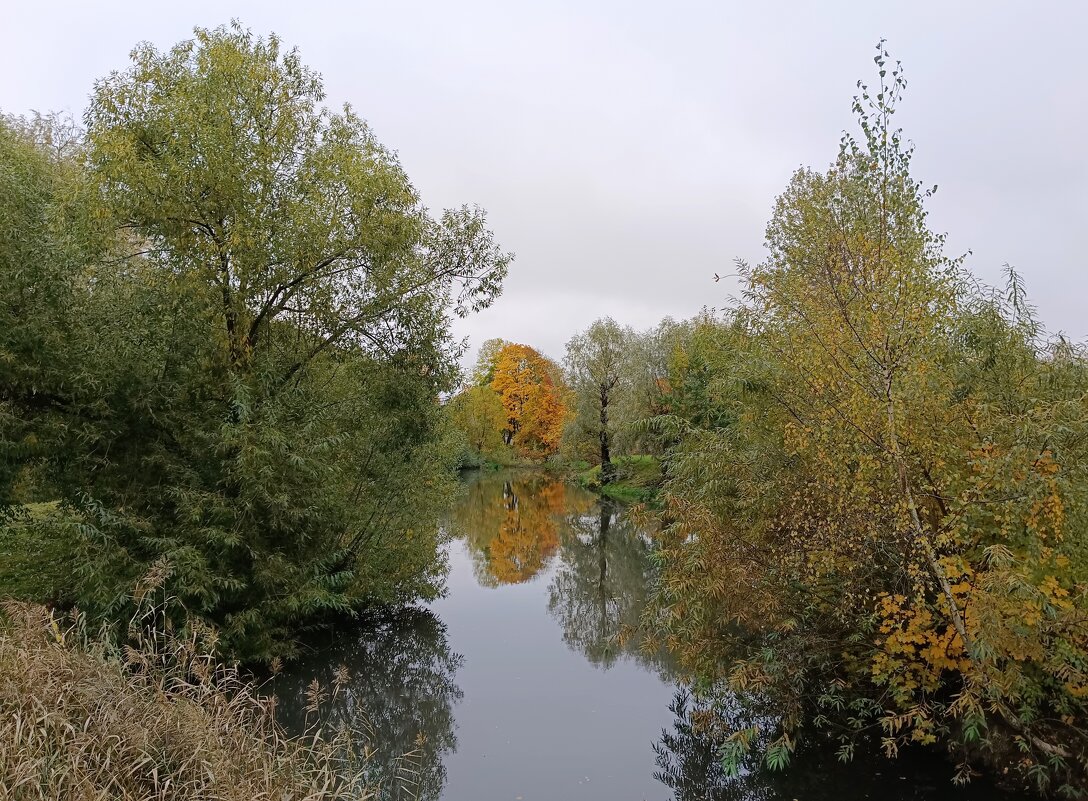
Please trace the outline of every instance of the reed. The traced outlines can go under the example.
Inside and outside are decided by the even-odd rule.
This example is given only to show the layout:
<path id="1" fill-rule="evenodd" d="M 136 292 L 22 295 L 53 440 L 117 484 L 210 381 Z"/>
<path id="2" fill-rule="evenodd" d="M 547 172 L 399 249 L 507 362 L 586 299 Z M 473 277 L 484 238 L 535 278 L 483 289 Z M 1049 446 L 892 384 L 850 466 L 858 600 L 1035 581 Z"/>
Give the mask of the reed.
<path id="1" fill-rule="evenodd" d="M 88 635 L 78 615 L 61 621 L 42 606 L 5 601 L 0 629 L 0 801 L 71 799 L 75 801 L 199 800 L 204 801 L 332 801 L 373 798 L 348 747 L 316 732 L 300 738 L 288 737 L 274 719 L 275 702 L 232 667 L 214 658 L 214 632 L 195 628 L 182 635 L 159 626 L 160 618 L 150 611 L 130 626 L 128 645 L 116 646 Z"/>

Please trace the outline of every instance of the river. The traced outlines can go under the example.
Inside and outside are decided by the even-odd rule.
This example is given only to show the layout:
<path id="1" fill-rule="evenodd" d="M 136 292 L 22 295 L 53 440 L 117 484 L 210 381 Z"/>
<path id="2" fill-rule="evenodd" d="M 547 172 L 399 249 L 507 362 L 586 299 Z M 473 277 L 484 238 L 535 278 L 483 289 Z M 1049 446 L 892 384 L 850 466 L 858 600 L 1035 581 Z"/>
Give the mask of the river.
<path id="1" fill-rule="evenodd" d="M 744 799 L 927 801 L 1013 798 L 977 781 L 963 789 L 951 785 L 952 767 L 937 754 L 914 754 L 892 762 L 871 754 L 841 765 L 830 748 L 812 747 L 797 754 L 790 770 L 774 773 L 757 767 L 731 779 L 722 771 L 704 707 L 680 681 L 667 652 L 647 653 L 637 638 L 620 636 L 633 628 L 645 604 L 653 573 L 652 540 L 623 507 L 536 472 L 473 474 L 448 519 L 448 594 L 429 606 L 378 613 L 350 631 L 340 632 L 280 675 L 275 686 L 287 727 L 298 729 L 308 720 L 348 731 L 366 769 L 391 801 L 641 801 Z M 315 681 L 331 695 L 318 713 L 307 712 L 307 688 Z"/>

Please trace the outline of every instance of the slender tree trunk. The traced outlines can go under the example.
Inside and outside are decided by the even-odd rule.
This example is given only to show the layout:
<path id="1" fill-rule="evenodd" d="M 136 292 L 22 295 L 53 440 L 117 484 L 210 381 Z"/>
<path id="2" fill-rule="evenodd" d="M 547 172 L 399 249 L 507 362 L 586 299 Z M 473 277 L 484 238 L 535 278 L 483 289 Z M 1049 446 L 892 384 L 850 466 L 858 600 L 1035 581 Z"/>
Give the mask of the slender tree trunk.
<path id="1" fill-rule="evenodd" d="M 900 487 L 907 504 L 913 530 L 917 539 L 922 547 L 928 564 L 948 605 L 953 625 L 961 639 L 965 651 L 970 659 L 974 659 L 974 650 L 973 641 L 966 629 L 962 612 L 952 590 L 948 577 L 940 563 L 935 549 L 922 525 L 905 463 L 898 440 L 895 406 L 891 390 L 891 379 L 890 374 L 887 378 L 887 392 L 886 397 L 889 440 L 890 450 L 897 469 Z"/>
<path id="2" fill-rule="evenodd" d="M 610 436 L 608 425 L 609 390 L 606 384 L 602 383 L 600 389 L 600 424 L 599 437 L 601 466 L 600 477 L 602 485 L 610 484 L 615 478 L 615 469 L 610 458 Z"/>

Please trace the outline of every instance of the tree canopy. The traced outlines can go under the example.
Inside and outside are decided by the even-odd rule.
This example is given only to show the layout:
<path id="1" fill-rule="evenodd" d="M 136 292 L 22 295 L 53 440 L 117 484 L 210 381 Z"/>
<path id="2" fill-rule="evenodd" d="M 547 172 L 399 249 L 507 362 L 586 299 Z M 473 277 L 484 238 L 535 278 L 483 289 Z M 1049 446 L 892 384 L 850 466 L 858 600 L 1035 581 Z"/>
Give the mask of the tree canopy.
<path id="1" fill-rule="evenodd" d="M 508 343 L 497 352 L 490 388 L 498 394 L 507 416 L 507 422 L 503 432 L 504 440 L 526 456 L 544 456 L 555 452 L 559 446 L 566 415 L 565 385 L 558 367 L 534 349 L 522 344 Z"/>
<path id="2" fill-rule="evenodd" d="M 932 192 L 910 176 L 912 149 L 891 121 L 905 83 L 901 69 L 879 50 L 879 88 L 862 87 L 855 103 L 861 136 L 845 135 L 839 156 L 827 171 L 799 170 L 778 200 L 767 233 L 768 260 L 755 267 L 742 266 L 744 300 L 698 350 L 709 369 L 709 393 L 688 409 L 668 465 L 664 504 L 671 524 L 663 540 L 664 577 L 658 589 L 653 620 L 691 667 L 749 699 L 777 699 L 772 730 L 735 732 L 725 752 L 735 758 L 762 736 L 768 762 L 785 765 L 801 728 L 814 725 L 833 729 L 847 758 L 864 732 L 878 727 L 890 755 L 910 743 L 958 742 L 962 752 L 1017 746 L 1022 773 L 1044 789 L 1076 786 L 1088 765 L 1088 741 L 1076 722 L 1086 719 L 1085 550 L 1085 365 L 1083 353 L 1061 338 L 1046 341 L 1026 304 L 1018 278 L 1011 272 L 1007 295 L 981 288 L 928 228 L 925 204 Z"/>
<path id="3" fill-rule="evenodd" d="M 456 383 L 461 345 L 450 336 L 450 319 L 488 306 L 498 292 L 510 258 L 497 247 L 480 210 L 467 207 L 430 215 L 396 159 L 352 109 L 324 109 L 322 80 L 274 36 L 260 38 L 236 24 L 196 34 L 165 52 L 144 44 L 133 50 L 131 66 L 96 83 L 83 136 L 62 154 L 6 123 L 0 135 L 11 214 L 0 244 L 4 269 L 5 369 L 16 371 L 4 385 L 5 483 L 34 481 L 41 499 L 60 499 L 68 513 L 50 536 L 69 540 L 80 570 L 70 595 L 84 610 L 117 621 L 151 570 L 180 618 L 194 613 L 218 624 L 224 648 L 241 657 L 264 658 L 289 649 L 299 628 L 366 603 L 434 595 L 441 579 L 437 514 L 446 496 L 453 445 L 437 400 Z"/>

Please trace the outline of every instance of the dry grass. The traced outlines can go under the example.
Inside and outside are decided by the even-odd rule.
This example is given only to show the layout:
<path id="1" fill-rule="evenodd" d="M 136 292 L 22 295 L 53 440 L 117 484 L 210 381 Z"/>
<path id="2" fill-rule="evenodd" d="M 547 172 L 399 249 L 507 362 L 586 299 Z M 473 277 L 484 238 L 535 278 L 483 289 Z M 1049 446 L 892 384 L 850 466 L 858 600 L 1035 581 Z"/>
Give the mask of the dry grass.
<path id="1" fill-rule="evenodd" d="M 333 801 L 371 798 L 371 792 L 361 785 L 359 770 L 343 756 L 351 750 L 315 736 L 298 740 L 287 737 L 273 720 L 274 700 L 260 695 L 233 670 L 212 659 L 206 632 L 180 638 L 155 629 L 153 616 L 139 622 L 132 632 L 134 646 L 117 653 L 84 635 L 77 620 L 62 626 L 41 606 L 7 603 L 3 607 L 7 619 L 0 624 L 0 801 L 47 799 L 142 801 L 153 799 L 247 801 Z"/>

